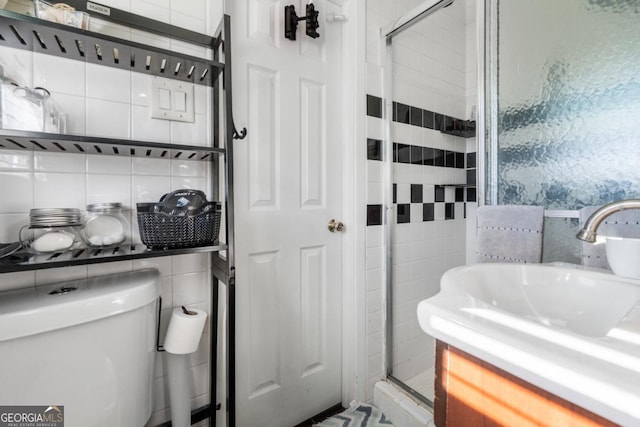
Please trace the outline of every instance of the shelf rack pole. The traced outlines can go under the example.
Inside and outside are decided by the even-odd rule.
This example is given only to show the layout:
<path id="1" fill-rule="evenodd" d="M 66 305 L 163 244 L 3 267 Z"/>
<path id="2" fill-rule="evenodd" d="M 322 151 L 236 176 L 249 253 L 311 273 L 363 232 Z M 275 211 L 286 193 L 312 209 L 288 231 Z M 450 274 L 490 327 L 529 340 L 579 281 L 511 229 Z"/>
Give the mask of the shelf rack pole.
<path id="1" fill-rule="evenodd" d="M 218 253 L 211 253 L 212 295 L 212 305 L 211 309 L 215 316 L 215 320 L 212 315 L 210 325 L 211 329 L 210 354 L 210 402 L 209 427 L 217 427 L 218 397 L 217 393 L 218 371 L 218 327 L 220 272 L 216 272 L 221 262 L 220 257 Z M 211 116 L 213 147 L 220 148 L 220 133 L 219 120 L 221 116 L 220 107 L 220 78 L 212 79 L 212 107 L 210 112 Z M 211 162 L 211 176 L 210 181 L 212 196 L 215 200 L 220 200 L 220 191 L 218 180 L 220 173 L 220 161 Z M 219 56 L 220 29 L 217 29 L 211 47 L 213 60 L 218 62 Z M 223 401 L 220 410 L 226 410 L 226 406 Z M 225 212 L 225 222 L 228 215 Z"/>
<path id="2" fill-rule="evenodd" d="M 223 47 L 225 67 L 223 71 L 223 87 L 225 94 L 224 100 L 225 104 L 225 145 L 226 153 L 224 157 L 225 175 L 225 191 L 227 199 L 226 213 L 227 243 L 228 247 L 227 254 L 228 275 L 227 292 L 227 380 L 227 390 L 228 408 L 227 425 L 234 427 L 236 422 L 235 385 L 235 286 L 234 208 L 234 191 L 233 180 L 234 172 L 233 168 L 234 140 L 235 128 L 233 118 L 232 98 L 231 27 L 230 16 L 225 14 L 223 18 Z"/>
<path id="3" fill-rule="evenodd" d="M 227 426 L 236 426 L 235 385 L 235 260 L 233 160 L 234 139 L 238 137 L 233 121 L 232 94 L 231 41 L 230 15 L 224 15 L 222 22 L 215 35 L 213 46 L 213 58 L 217 63 L 223 55 L 224 68 L 222 72 L 223 80 L 215 79 L 213 95 L 214 112 L 213 123 L 213 139 L 215 148 L 220 148 L 220 141 L 222 134 L 216 118 L 220 117 L 220 109 L 224 113 L 224 148 L 225 152 L 223 165 L 224 169 L 225 225 L 226 239 L 226 257 L 224 261 L 216 254 L 212 254 L 212 272 L 214 276 L 213 283 L 215 287 L 214 295 L 219 298 L 217 286 L 222 282 L 226 285 L 226 304 L 225 363 L 226 371 L 224 375 L 226 387 L 226 405 L 223 404 L 227 412 L 226 422 Z M 212 405 L 216 400 L 217 376 L 214 371 L 217 367 L 216 344 L 211 342 L 211 386 Z M 213 163 L 212 184 L 214 191 L 220 190 L 216 186 L 216 177 L 220 176 L 219 163 Z M 215 411 L 211 413 L 210 425 L 215 426 Z M 242 134 L 247 135 L 245 130 Z"/>

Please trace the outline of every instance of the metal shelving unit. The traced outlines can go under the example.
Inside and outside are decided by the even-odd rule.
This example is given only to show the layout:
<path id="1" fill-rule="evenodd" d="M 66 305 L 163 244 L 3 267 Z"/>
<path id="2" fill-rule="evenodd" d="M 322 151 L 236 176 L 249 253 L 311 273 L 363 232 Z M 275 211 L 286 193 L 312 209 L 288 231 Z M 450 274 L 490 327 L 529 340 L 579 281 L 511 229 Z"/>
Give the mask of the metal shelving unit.
<path id="1" fill-rule="evenodd" d="M 75 28 L 0 9 L 0 45 L 77 60 L 127 70 L 204 85 L 212 85 L 224 68 L 224 64 L 210 60 L 183 54 L 105 35 Z M 181 28 L 148 19 L 144 20 L 157 23 L 154 29 L 143 28 L 140 16 L 120 11 L 129 21 L 130 26 L 170 37 Z M 204 35 L 200 35 L 187 42 L 211 48 L 215 42 L 214 38 Z M 96 15 L 100 19 L 110 20 L 108 15 Z"/>
<path id="2" fill-rule="evenodd" d="M 211 403 L 192 411 L 192 424 L 208 418 L 211 426 L 216 426 L 216 411 L 222 408 L 228 412 L 227 425 L 235 425 L 235 287 L 233 169 L 233 140 L 244 138 L 247 129 L 237 132 L 232 119 L 230 17 L 224 16 L 213 37 L 113 8 L 107 8 L 109 15 L 87 8 L 89 3 L 77 0 L 66 1 L 78 10 L 87 12 L 94 17 L 207 48 L 211 53 L 212 59 L 196 57 L 105 35 L 58 24 L 0 9 L 0 45 L 162 77 L 208 86 L 213 89 L 212 115 L 212 140 L 210 146 L 185 145 L 62 134 L 56 134 L 0 129 L 0 150 L 22 150 L 45 151 L 75 155 L 84 154 L 201 161 L 208 161 L 212 163 L 211 184 L 212 200 L 224 200 L 223 210 L 226 228 L 222 230 L 225 242 L 207 246 L 175 249 L 151 250 L 142 244 L 126 245 L 105 249 L 84 249 L 44 255 L 30 255 L 19 252 L 0 261 L 0 273 L 34 270 L 195 253 L 211 253 L 212 296 L 211 305 L 210 391 Z M 226 286 L 227 340 L 226 370 L 227 402 L 218 402 L 216 393 L 217 379 L 217 344 L 219 293 L 219 286 Z M 221 171 L 225 178 L 223 191 L 219 191 L 217 179 Z"/>
<path id="3" fill-rule="evenodd" d="M 207 252 L 216 252 L 228 249 L 228 245 L 218 245 L 173 249 L 151 250 L 141 243 L 136 245 L 121 245 L 102 249 L 88 248 L 81 248 L 74 250 L 38 255 L 29 255 L 20 253 L 8 256 L 0 260 L 0 273 L 36 270 L 111 262 L 147 258 Z"/>
<path id="4" fill-rule="evenodd" d="M 189 145 L 178 145 L 146 141 L 124 140 L 118 140 L 96 137 L 21 131 L 0 129 L 0 149 L 44 151 L 71 154 L 82 154 L 105 155 L 183 160 L 212 160 L 214 156 L 224 155 L 225 150 L 221 148 L 206 147 Z"/>

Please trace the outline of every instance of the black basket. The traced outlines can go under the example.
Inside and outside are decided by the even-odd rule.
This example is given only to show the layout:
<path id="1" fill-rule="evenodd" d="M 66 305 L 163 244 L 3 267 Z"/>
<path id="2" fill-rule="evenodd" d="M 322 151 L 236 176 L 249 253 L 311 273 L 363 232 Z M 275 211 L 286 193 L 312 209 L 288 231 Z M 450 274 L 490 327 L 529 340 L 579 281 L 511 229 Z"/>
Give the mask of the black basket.
<path id="1" fill-rule="evenodd" d="M 200 213 L 194 216 L 170 214 L 163 212 L 158 212 L 158 203 L 137 203 L 137 218 L 141 241 L 149 248 L 179 248 L 212 245 L 218 238 L 222 213 L 220 202 L 209 202 L 202 205 Z"/>

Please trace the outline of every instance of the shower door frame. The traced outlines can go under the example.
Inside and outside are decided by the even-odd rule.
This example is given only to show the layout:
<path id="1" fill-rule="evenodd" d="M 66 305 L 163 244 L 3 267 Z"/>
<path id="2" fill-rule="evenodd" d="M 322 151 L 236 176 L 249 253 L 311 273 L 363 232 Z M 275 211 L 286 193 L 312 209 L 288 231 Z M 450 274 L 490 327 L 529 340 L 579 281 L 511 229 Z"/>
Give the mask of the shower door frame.
<path id="1" fill-rule="evenodd" d="M 480 54 L 478 60 L 478 116 L 477 120 L 478 152 L 484 154 L 478 157 L 478 204 L 498 204 L 498 112 L 499 108 L 498 87 L 498 29 L 499 0 L 484 0 L 478 2 L 477 16 L 483 18 L 478 20 L 478 50 Z"/>
<path id="2" fill-rule="evenodd" d="M 393 150 L 392 129 L 393 107 L 393 37 L 424 18 L 451 4 L 454 0 L 425 0 L 415 8 L 398 19 L 390 26 L 381 30 L 381 46 L 383 94 L 383 144 L 384 148 L 383 201 L 385 209 L 383 214 L 385 259 L 384 263 L 385 281 L 385 331 L 384 366 L 386 378 L 418 401 L 432 409 L 434 403 L 393 375 L 393 327 L 392 323 L 393 291 L 393 244 L 394 240 L 393 225 L 394 214 L 393 197 Z M 477 124 L 481 122 L 481 107 L 478 106 L 478 117 Z M 483 186 L 480 180 L 478 186 Z M 478 75 L 483 74 L 479 69 Z M 479 128 L 479 132 L 484 130 Z"/>

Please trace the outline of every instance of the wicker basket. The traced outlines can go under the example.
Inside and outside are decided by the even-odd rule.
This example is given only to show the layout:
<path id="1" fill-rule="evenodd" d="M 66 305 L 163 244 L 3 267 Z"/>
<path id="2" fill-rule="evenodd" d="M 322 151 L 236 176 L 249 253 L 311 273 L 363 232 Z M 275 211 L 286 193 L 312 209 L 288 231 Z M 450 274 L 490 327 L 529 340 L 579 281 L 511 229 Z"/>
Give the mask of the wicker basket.
<path id="1" fill-rule="evenodd" d="M 199 214 L 191 216 L 185 215 L 175 215 L 157 211 L 158 203 L 137 203 L 137 218 L 141 241 L 149 248 L 179 248 L 211 245 L 218 239 L 221 217 L 221 202 L 209 202 L 204 204 Z"/>

